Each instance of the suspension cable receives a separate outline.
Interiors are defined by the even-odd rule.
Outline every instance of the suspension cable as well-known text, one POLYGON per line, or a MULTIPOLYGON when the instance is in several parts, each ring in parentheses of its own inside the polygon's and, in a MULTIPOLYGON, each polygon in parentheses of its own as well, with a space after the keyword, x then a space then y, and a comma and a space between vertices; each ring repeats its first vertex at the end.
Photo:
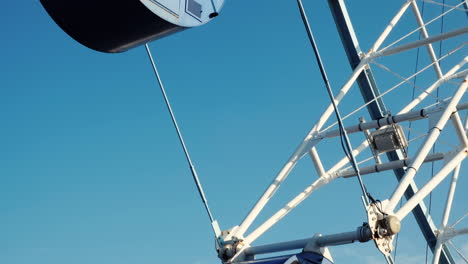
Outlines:
MULTIPOLYGON (((420 47, 419 48, 418 46, 416 55, 414 73, 418 72, 419 67, 420 47)), ((418 75, 415 75, 413 80, 412 91, 412 95, 411 100, 413 101, 415 97, 415 91, 417 87, 417 79, 418 75)), ((395 243, 394 258, 396 262, 397 257, 397 253, 399 237, 399 232, 396 236, 395 243)), ((413 122, 409 121, 409 127, 407 135, 408 141, 412 140, 411 139, 412 126, 413 122)), ((425 1, 422 1, 421 12, 421 16, 424 17, 425 5, 425 1)), ((418 40, 420 40, 422 35, 421 30, 418 35, 418 40)), ((403 200, 402 198, 400 201, 400 207, 401 207, 403 200)), ((426 248, 426 264, 427 262, 427 246, 426 248)), ((409 145, 407 151, 409 152, 409 145)))
POLYGON ((359 183, 360 187, 362 191, 365 204, 367 206, 370 204, 369 195, 364 184, 362 180, 357 162, 352 152, 352 147, 347 133, 344 127, 341 116, 332 91, 319 51, 313 35, 312 29, 311 28, 301 0, 296 0, 301 14, 302 20, 306 29, 309 39, 313 49, 316 60, 320 70, 321 75, 326 87, 329 96, 333 106, 338 123, 340 131, 340 137, 343 150, 351 162, 351 164, 356 173, 359 183))
MULTIPOLYGON (((429 196, 429 206, 428 210, 429 214, 431 214, 433 197, 432 192, 431 192, 429 196)), ((443 42, 442 39, 439 43, 439 50, 438 57, 442 57, 442 52, 443 42)), ((444 16, 442 16, 441 19, 440 29, 440 33, 443 33, 444 29, 444 16)), ((439 86, 436 90, 436 103, 440 103, 439 96, 440 91, 440 87, 439 86)), ((432 162, 431 165, 431 178, 435 177, 434 176, 434 162, 432 162)), ((429 243, 428 241, 426 248, 426 264, 428 261, 429 243)), ((443 0, 442 6, 441 9, 441 13, 444 13, 445 9, 445 0, 443 0)), ((435 142, 432 148, 432 153, 435 153, 437 146, 435 142)))
POLYGON ((183 138, 177 122, 171 106, 161 79, 155 63, 148 44, 144 44, 153 69, 166 105, 171 117, 174 127, 176 131, 190 169, 192 176, 197 188, 207 213, 212 225, 213 230, 217 236, 217 231, 214 226, 215 221, 213 217, 201 184, 198 175, 191 159, 183 138))

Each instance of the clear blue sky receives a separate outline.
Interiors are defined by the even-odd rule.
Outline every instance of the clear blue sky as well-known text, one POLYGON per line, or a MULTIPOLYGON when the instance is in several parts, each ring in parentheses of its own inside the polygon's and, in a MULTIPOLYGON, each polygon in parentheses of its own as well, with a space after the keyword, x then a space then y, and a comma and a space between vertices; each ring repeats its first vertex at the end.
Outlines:
MULTIPOLYGON (((139 263, 203 264, 218 263, 210 226, 195 188, 143 47, 120 54, 105 54, 92 51, 75 42, 55 25, 37 0, 6 1, 0 9, 1 49, 0 80, 0 263, 7 264, 110 264, 139 263)), ((237 225, 317 119, 328 100, 294 1, 270 1, 228 0, 219 17, 211 23, 153 42, 151 46, 183 133, 214 213, 223 229, 237 225)), ((353 230, 365 220, 356 180, 340 180, 320 191, 257 242, 262 243, 308 237, 318 232, 325 233, 353 230)), ((335 91, 351 72, 325 1, 304 1, 335 91)), ((369 1, 360 1, 348 4, 364 51, 384 27, 402 1, 378 1, 383 7, 369 6, 369 1)), ((266 217, 317 177, 310 162, 303 161, 261 217, 266 217)), ((331 249, 337 263, 384 263, 372 243, 331 249)), ((406 234, 400 240, 401 257, 416 263, 424 256, 425 247, 412 219, 408 216, 406 234)), ((379 199, 390 195, 395 179, 390 174, 384 182, 368 178, 369 188, 379 199)), ((324 162, 329 165, 341 148, 323 148, 324 162)), ((458 201, 468 200, 467 193, 458 192, 458 201)), ((459 215, 466 211, 466 202, 454 212, 459 215)), ((415 64, 412 52, 406 59, 409 66, 415 64)), ((459 246, 468 245, 466 238, 459 246)), ((466 190, 466 181, 459 185, 466 190)), ((352 98, 360 100, 357 92, 352 98)))

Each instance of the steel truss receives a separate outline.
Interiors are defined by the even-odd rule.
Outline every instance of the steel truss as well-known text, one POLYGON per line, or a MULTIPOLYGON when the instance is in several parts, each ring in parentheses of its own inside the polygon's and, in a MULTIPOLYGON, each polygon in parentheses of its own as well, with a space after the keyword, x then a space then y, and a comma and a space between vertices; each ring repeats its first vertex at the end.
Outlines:
MULTIPOLYGON (((383 203, 382 214, 394 217, 398 221, 405 219, 412 210, 427 240, 431 235, 437 239, 433 243, 434 258, 433 263, 449 263, 453 263, 452 257, 443 245, 456 235, 468 234, 468 229, 454 229, 455 224, 447 225, 462 161, 468 156, 468 118, 463 125, 459 112, 468 109, 468 103, 462 101, 468 86, 468 71, 463 69, 468 60, 468 56, 464 57, 448 71, 444 73, 439 62, 443 59, 461 50, 465 43, 439 58, 434 51, 433 43, 468 33, 468 27, 463 27, 433 36, 429 36, 426 26, 436 20, 425 22, 421 15, 416 0, 407 0, 366 54, 361 52, 348 15, 342 0, 328 0, 346 49, 353 71, 351 75, 336 95, 335 104, 340 103, 356 82, 359 86, 366 102, 360 109, 367 107, 373 120, 368 122, 363 121, 345 128, 347 133, 366 133, 373 129, 380 130, 409 121, 429 121, 430 129, 413 157, 404 157, 399 150, 388 152, 388 162, 374 164, 360 169, 361 174, 375 173, 386 170, 394 170, 399 182, 390 198, 383 203), (425 46, 431 62, 428 66, 381 94, 377 88, 370 66, 378 58, 403 52, 425 46), (395 115, 388 115, 382 97, 389 92, 400 86, 427 68, 433 68, 437 79, 395 115), (437 230, 432 222, 424 216, 426 212, 423 200, 453 171, 452 180, 441 225, 437 230), (380 48, 406 11, 411 10, 419 26, 412 33, 420 31, 422 39, 404 44, 396 45, 410 34, 386 47, 380 48), (453 126, 458 142, 456 147, 447 152, 430 154, 431 150, 449 121, 453 126), (451 96, 431 107, 416 108, 434 91, 444 83, 458 81, 458 86, 451 96), (418 190, 414 181, 423 163, 441 160, 445 162, 440 170, 418 190), (404 194, 408 199, 398 210, 397 206, 404 194)), ((283 218, 317 190, 339 178, 356 176, 356 171, 345 167, 349 164, 349 157, 344 157, 327 170, 321 162, 320 155, 316 147, 321 141, 340 136, 340 129, 332 129, 336 124, 323 128, 334 112, 332 104, 330 104, 317 122, 296 149, 272 182, 241 223, 223 234, 220 238, 219 252, 228 250, 232 254, 224 262, 236 262, 248 259, 253 259, 254 255, 308 247, 313 243, 315 248, 322 249, 327 246, 358 241, 364 242, 373 239, 384 255, 388 256, 392 249, 391 243, 395 233, 387 234, 387 238, 382 245, 374 235, 368 236, 368 230, 374 230, 372 226, 372 206, 366 208, 369 215, 369 226, 356 229, 357 231, 261 246, 251 246, 253 242, 283 218), (247 235, 246 233, 254 221, 300 160, 307 155, 311 157, 318 176, 316 180, 268 219, 247 235)), ((357 156, 372 147, 367 139, 352 151, 353 156, 357 156)), ((442 16, 460 8, 464 1, 446 11, 442 16)))

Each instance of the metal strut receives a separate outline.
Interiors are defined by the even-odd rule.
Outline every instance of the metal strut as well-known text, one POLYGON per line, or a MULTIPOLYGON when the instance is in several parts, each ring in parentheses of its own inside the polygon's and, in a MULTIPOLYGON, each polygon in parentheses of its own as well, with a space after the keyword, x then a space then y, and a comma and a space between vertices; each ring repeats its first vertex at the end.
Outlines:
POLYGON ((162 94, 166 105, 171 117, 172 121, 185 155, 187 161, 189 165, 192 176, 197 188, 205 208, 212 225, 213 230, 217 238, 219 231, 218 233, 219 228, 217 228, 217 222, 214 220, 201 184, 198 175, 194 166, 191 159, 183 138, 177 122, 165 90, 155 63, 153 57, 149 48, 148 44, 145 44, 145 47, 156 77, 162 94))
MULTIPOLYGON (((351 68, 354 70, 361 61, 359 54, 361 54, 361 50, 350 18, 344 0, 328 0, 329 5, 339 34, 350 63, 351 68)), ((378 120, 384 118, 387 113, 387 110, 380 97, 380 93, 370 68, 363 71, 357 80, 362 95, 366 103, 373 102, 367 105, 369 113, 373 120, 378 120)), ((427 210, 423 201, 418 206, 413 209, 413 213, 416 221, 424 237, 432 249, 434 248, 437 240, 435 233, 436 227, 431 218, 427 214, 427 210)), ((455 263, 447 247, 444 244, 440 264, 455 263)), ((388 160, 393 161, 404 159, 402 153, 398 151, 387 152, 388 160)), ((411 199, 417 190, 417 186, 413 183, 408 188, 405 192, 406 199, 411 199)), ((400 181, 405 173, 404 168, 394 169, 395 177, 400 181)))
POLYGON ((311 44, 324 82, 335 112, 340 130, 341 136, 345 143, 344 151, 350 160, 353 168, 355 171, 362 191, 365 204, 366 207, 369 206, 370 202, 366 188, 362 180, 357 162, 352 152, 352 147, 347 133, 342 121, 341 115, 335 100, 325 69, 316 43, 306 14, 301 0, 297 0, 298 5, 304 25, 305 27, 311 44))
POLYGON ((214 0, 211 0, 211 4, 212 6, 213 12, 209 14, 209 18, 213 18, 219 15, 217 11, 216 4, 215 6, 214 0))
MULTIPOLYGON (((346 154, 350 160, 353 168, 354 169, 360 185, 363 194, 362 198, 365 205, 366 210, 371 203, 369 197, 370 196, 366 189, 361 176, 355 157, 352 152, 352 147, 347 133, 342 121, 342 119, 333 94, 323 63, 321 59, 319 51, 316 43, 307 17, 301 0, 297 0, 298 5, 304 25, 308 34, 309 39, 313 49, 323 80, 325 84, 335 112, 340 130, 341 137, 345 142, 346 149, 344 146, 343 148, 346 154)), ((393 258, 389 255, 385 255, 386 263, 392 264, 394 263, 393 258)))

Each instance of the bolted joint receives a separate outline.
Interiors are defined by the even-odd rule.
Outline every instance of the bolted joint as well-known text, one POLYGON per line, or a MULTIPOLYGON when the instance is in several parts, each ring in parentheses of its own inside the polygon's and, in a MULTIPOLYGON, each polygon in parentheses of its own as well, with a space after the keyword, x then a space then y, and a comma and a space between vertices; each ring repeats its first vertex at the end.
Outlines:
POLYGON ((228 261, 231 258, 235 255, 235 251, 233 247, 233 245, 229 244, 224 246, 219 249, 218 250, 218 257, 224 262, 228 261))
POLYGON ((389 215, 391 216, 386 215, 380 222, 380 225, 378 229, 379 236, 384 237, 388 236, 392 236, 396 234, 400 231, 401 227, 401 223, 399 219, 395 216, 389 215))
POLYGON ((223 263, 227 262, 235 256, 244 246, 243 240, 239 240, 235 238, 233 238, 233 239, 229 241, 224 243, 224 245, 219 248, 218 251, 218 256, 223 262, 223 263))
POLYGON ((399 219, 395 216, 386 214, 383 210, 388 204, 388 200, 380 202, 374 202, 368 206, 368 216, 369 226, 372 232, 372 237, 376 245, 380 252, 388 257, 393 250, 393 245, 394 235, 399 232, 401 227, 401 223, 399 219))

